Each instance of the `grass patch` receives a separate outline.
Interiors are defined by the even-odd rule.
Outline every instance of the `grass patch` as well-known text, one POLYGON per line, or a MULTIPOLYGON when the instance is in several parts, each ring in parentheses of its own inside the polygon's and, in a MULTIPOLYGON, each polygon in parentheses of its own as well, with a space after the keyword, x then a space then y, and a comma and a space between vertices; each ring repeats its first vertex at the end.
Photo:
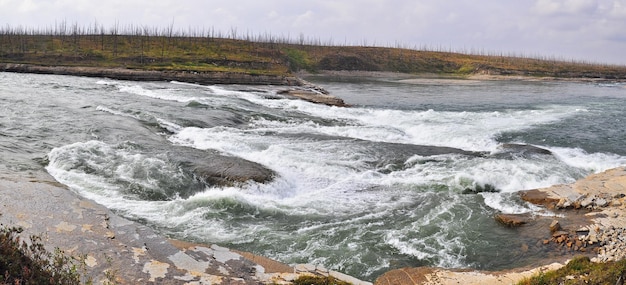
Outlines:
POLYGON ((120 31, 117 26, 110 30, 103 27, 85 27, 60 25, 53 30, 40 30, 21 27, 0 27, 0 62, 25 63, 52 66, 129 67, 154 70, 178 70, 204 72, 236 72, 272 75, 289 75, 294 71, 344 70, 383 71, 409 73, 426 73, 459 76, 481 73, 499 75, 532 76, 538 77, 626 79, 626 66, 602 64, 546 57, 536 58, 502 54, 471 54, 441 50, 423 50, 400 48, 365 46, 335 46, 301 40, 297 43, 288 39, 269 37, 238 36, 235 30, 229 38, 210 32, 173 33, 171 29, 163 30, 147 27, 133 27, 120 31))
POLYGON ((329 277, 317 276, 310 276, 304 275, 299 277, 295 280, 293 282, 294 285, 352 285, 352 283, 350 283, 336 279, 336 278, 328 276, 329 277))
POLYGON ((619 284, 624 284, 626 280, 626 260, 622 260, 617 262, 597 263, 591 262, 589 258, 585 256, 580 256, 574 258, 564 267, 557 270, 542 272, 529 278, 526 278, 518 283, 518 285, 535 285, 562 284, 566 285, 583 284, 608 284, 612 285, 619 284))
POLYGON ((0 230, 0 284, 6 285, 11 284, 81 284, 81 277, 78 270, 80 266, 76 265, 77 260, 71 258, 64 255, 62 251, 56 249, 54 253, 48 252, 44 247, 39 236, 31 236, 29 242, 21 240, 19 235, 23 229, 16 227, 2 227, 0 230))

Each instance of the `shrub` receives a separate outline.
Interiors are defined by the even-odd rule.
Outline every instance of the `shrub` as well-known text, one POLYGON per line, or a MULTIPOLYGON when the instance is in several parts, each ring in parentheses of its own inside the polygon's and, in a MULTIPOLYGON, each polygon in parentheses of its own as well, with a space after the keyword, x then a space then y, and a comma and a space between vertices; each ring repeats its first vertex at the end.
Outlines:
POLYGON ((57 248, 54 253, 48 252, 44 247, 39 236, 31 236, 29 242, 21 240, 19 235, 23 229, 16 227, 12 227, 8 228, 3 226, 0 230, 0 284, 80 284, 80 277, 76 266, 71 258, 67 257, 57 248))

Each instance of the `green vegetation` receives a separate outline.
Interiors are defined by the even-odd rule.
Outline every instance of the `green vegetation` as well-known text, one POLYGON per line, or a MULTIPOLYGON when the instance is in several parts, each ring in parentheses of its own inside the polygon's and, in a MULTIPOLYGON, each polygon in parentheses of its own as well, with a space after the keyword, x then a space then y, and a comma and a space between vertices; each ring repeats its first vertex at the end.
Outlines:
POLYGON ((363 46, 338 46, 316 40, 305 39, 302 35, 299 39, 279 38, 269 35, 239 35, 235 28, 226 36, 213 30, 174 31, 172 26, 163 29, 140 26, 130 26, 121 28, 117 25, 108 29, 96 23, 86 27, 61 22, 50 28, 34 29, 7 26, 0 28, 0 63, 20 63, 53 66, 78 66, 119 67, 135 69, 207 72, 231 72, 264 75, 286 75, 299 70, 314 72, 321 70, 342 70, 383 71, 409 73, 426 73, 457 76, 464 76, 479 73, 501 75, 544 76, 570 78, 626 79, 626 66, 610 65, 543 57, 528 57, 511 54, 475 52, 454 52, 450 50, 426 48, 417 49, 363 46))
POLYGON ((14 227, 10 228, 2 227, 0 230, 0 284, 81 284, 81 279, 78 270, 80 267, 75 264, 77 261, 67 257, 58 249, 53 253, 46 251, 40 237, 36 236, 31 236, 29 242, 22 241, 19 236, 23 229, 14 227))
POLYGON ((308 276, 304 275, 299 277, 295 280, 293 282, 294 285, 351 285, 351 283, 345 282, 329 276, 330 277, 314 276, 308 276))
POLYGON ((573 259, 563 268, 553 271, 542 272, 530 278, 525 279, 518 283, 518 285, 526 285, 571 284, 608 284, 612 285, 617 284, 624 284, 626 281, 626 260, 622 260, 617 262, 599 263, 592 263, 589 258, 585 256, 580 256, 573 259))

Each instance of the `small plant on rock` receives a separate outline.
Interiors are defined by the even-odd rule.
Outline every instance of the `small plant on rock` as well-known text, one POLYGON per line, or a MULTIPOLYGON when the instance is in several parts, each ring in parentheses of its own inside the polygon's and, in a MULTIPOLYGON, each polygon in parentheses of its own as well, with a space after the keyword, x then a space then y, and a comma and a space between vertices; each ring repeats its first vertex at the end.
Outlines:
POLYGON ((62 251, 57 248, 53 254, 47 251, 41 241, 41 237, 37 236, 31 236, 29 242, 21 240, 19 235, 23 230, 18 227, 2 227, 0 230, 0 284, 80 284, 80 275, 75 264, 71 258, 64 255, 62 251))

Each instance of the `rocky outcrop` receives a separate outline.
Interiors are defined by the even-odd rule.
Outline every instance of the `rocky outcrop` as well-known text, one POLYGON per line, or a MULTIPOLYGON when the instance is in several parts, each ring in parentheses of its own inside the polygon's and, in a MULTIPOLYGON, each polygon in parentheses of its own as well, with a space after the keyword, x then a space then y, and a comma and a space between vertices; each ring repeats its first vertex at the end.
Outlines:
POLYGON ((174 147, 172 152, 168 153, 169 159, 180 164, 186 170, 190 172, 197 178, 208 186, 230 186, 251 181, 262 183, 270 182, 276 175, 276 173, 260 164, 237 157, 220 154, 214 151, 183 147, 174 147))
POLYGON ((166 239, 148 227, 118 216, 106 208, 91 201, 78 196, 46 174, 42 173, 30 173, 28 177, 6 173, 0 174, 0 224, 8 226, 20 226, 23 230, 21 234, 23 241, 34 235, 42 237, 47 250, 52 253, 57 249, 66 255, 76 258, 77 269, 81 275, 84 283, 103 284, 254 284, 292 284, 294 280, 303 275, 316 276, 330 276, 357 285, 367 285, 372 284, 341 273, 316 266, 305 264, 290 266, 249 253, 236 251, 216 245, 190 243, 166 239))
MULTIPOLYGON (((597 255, 591 261, 613 261, 626 258, 626 239, 623 235, 626 231, 626 167, 619 167, 600 173, 590 175, 571 184, 561 185, 522 192, 520 196, 523 200, 552 209, 565 218, 582 212, 588 221, 585 225, 564 229, 560 239, 550 240, 565 247, 583 252, 591 250, 597 255)), ((551 242, 546 240, 545 244, 551 242)))
POLYGON ((266 168, 260 164, 245 160, 240 158, 217 155, 208 156, 203 160, 198 160, 188 164, 192 172, 200 179, 208 185, 225 186, 232 186, 233 184, 242 183, 249 181, 253 181, 261 183, 265 183, 271 181, 276 174, 271 170, 266 168))
POLYGON ((331 106, 346 107, 348 106, 343 100, 337 97, 330 95, 310 90, 292 89, 288 90, 283 90, 278 92, 278 94, 283 95, 290 97, 295 98, 314 103, 322 104, 331 106))
POLYGON ((564 266, 564 264, 558 263, 552 263, 552 264, 527 270, 520 270, 498 271, 493 272, 487 271, 457 270, 438 268, 418 267, 420 268, 403 268, 390 271, 377 278, 374 285, 456 285, 460 284, 469 285, 506 285, 515 284, 523 279, 548 270, 555 270, 564 266))
MULTIPOLYGON (((626 258, 626 167, 621 167, 590 175, 574 183, 524 191, 520 192, 520 197, 527 202, 543 206, 555 212, 549 216, 498 214, 495 219, 507 226, 520 226, 519 231, 531 225, 545 227, 543 238, 538 235, 539 243, 546 247, 546 250, 560 252, 563 256, 586 255, 595 255, 591 260, 597 262, 615 261, 626 258)), ((375 285, 402 285, 429 284, 433 285, 460 284, 515 284, 523 279, 547 270, 555 270, 565 265, 561 263, 554 263, 550 265, 538 267, 530 270, 512 270, 497 272, 491 272, 471 270, 459 270, 423 267, 398 269, 387 272, 376 280, 375 285)), ((547 154, 543 151, 531 149, 534 153, 547 154)))
POLYGON ((528 223, 531 218, 530 215, 526 214, 518 215, 520 214, 505 214, 501 213, 495 215, 495 220, 500 223, 508 227, 518 227, 528 223))

